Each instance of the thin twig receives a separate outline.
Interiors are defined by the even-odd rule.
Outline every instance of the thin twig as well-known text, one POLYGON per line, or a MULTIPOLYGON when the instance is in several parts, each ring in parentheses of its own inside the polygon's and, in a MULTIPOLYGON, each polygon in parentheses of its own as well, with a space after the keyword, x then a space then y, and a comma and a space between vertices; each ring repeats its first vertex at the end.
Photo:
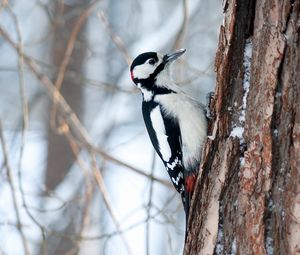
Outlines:
POLYGON ((183 0, 183 22, 179 31, 176 38, 172 48, 173 50, 177 49, 181 47, 188 24, 188 0, 183 0))
POLYGON ((202 71, 203 70, 199 70, 189 65, 185 60, 181 60, 181 62, 185 67, 185 69, 192 72, 193 74, 189 77, 186 79, 178 81, 176 81, 176 85, 177 84, 181 86, 188 85, 194 81, 202 77, 213 77, 215 76, 211 73, 210 72, 212 68, 213 62, 212 62, 202 71))
POLYGON ((144 171, 128 164, 108 154, 108 153, 101 149, 100 148, 90 147, 90 149, 102 156, 105 159, 124 167, 131 170, 132 171, 149 179, 157 182, 167 187, 171 188, 173 187, 171 183, 170 182, 159 178, 152 175, 153 174, 148 174, 144 171))
MULTIPOLYGON (((93 236, 72 234, 66 234, 54 231, 48 230, 47 234, 64 238, 73 241, 77 240, 84 241, 94 241, 106 238, 107 239, 115 236, 120 234, 121 233, 123 234, 140 226, 141 225, 146 223, 148 219, 148 217, 145 218, 145 219, 138 221, 135 223, 121 230, 117 230, 110 233, 109 233, 98 235, 93 236)), ((174 195, 169 198, 166 202, 162 209, 157 208, 157 210, 154 214, 150 216, 150 220, 155 220, 159 215, 163 214, 163 216, 165 216, 164 211, 163 213, 164 208, 168 206, 173 200, 176 195, 174 192, 174 195)), ((158 222, 157 220, 157 223, 164 225, 167 224, 164 222, 158 222)))
POLYGON ((121 228, 113 209, 111 205, 110 198, 105 185, 102 175, 100 171, 97 166, 95 154, 93 154, 91 155, 92 163, 92 167, 93 173, 99 189, 102 195, 104 202, 111 217, 115 225, 116 229, 120 236, 124 244, 128 254, 132 254, 132 253, 128 244, 121 230, 121 228))
POLYGON ((173 255, 175 254, 172 248, 172 239, 170 234, 168 230, 167 229, 167 234, 168 246, 170 250, 170 254, 173 255))
POLYGON ((98 12, 98 16, 100 20, 104 26, 110 37, 116 46, 119 50, 121 54, 126 62, 129 67, 131 65, 132 59, 127 51, 126 47, 125 47, 123 42, 119 36, 115 34, 109 23, 107 18, 104 12, 98 12))
MULTIPOLYGON (((85 181, 85 194, 84 199, 85 205, 82 214, 78 235, 81 236, 84 230, 87 226, 89 221, 89 210, 91 205, 93 190, 94 190, 92 181, 91 181, 88 168, 84 162, 80 157, 80 149, 75 140, 69 132, 65 134, 67 138, 77 163, 81 169, 82 170, 85 181)), ((80 247, 80 241, 82 240, 77 239, 75 242, 76 248, 75 252, 72 250, 68 253, 73 254, 77 254, 80 247)))
MULTIPOLYGON (((152 179, 150 179, 150 186, 148 202, 146 210, 147 215, 146 228, 146 254, 149 255, 150 255, 150 227, 151 209, 152 205, 153 189, 154 183, 152 179)), ((153 150, 152 162, 151 169, 151 175, 154 175, 155 163, 156 156, 156 152, 153 150)))
MULTIPOLYGON (((106 81, 95 80, 84 76, 84 75, 72 70, 68 69, 66 72, 65 77, 71 79, 79 81, 82 83, 86 83, 82 86, 87 86, 96 87, 100 89, 101 88, 106 91, 111 92, 119 92, 131 94, 133 93, 137 94, 139 92, 138 89, 134 88, 122 88, 125 86, 111 83, 110 83, 106 81)), ((41 66, 46 68, 56 73, 59 69, 54 65, 45 62, 41 60, 35 59, 37 58, 32 58, 35 62, 41 66)), ((10 69, 10 67, 5 67, 5 66, 2 68, 10 69)))
POLYGON ((7 172, 6 171, 8 183, 10 188, 12 197, 15 214, 16 215, 17 225, 18 230, 19 230, 22 241, 24 252, 26 255, 30 255, 31 254, 29 250, 28 243, 28 242, 25 235, 23 231, 22 223, 21 221, 19 207, 17 202, 16 191, 14 184, 12 172, 8 156, 8 153, 6 145, 4 138, 3 133, 2 121, 0 119, 0 137, 2 150, 3 154, 4 162, 7 172))

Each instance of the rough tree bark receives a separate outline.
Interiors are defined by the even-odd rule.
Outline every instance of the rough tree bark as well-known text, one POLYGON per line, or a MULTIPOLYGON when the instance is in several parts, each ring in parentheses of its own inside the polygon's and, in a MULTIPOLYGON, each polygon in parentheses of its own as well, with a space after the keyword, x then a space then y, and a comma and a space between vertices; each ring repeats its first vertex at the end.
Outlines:
POLYGON ((208 139, 203 154, 203 159, 190 213, 189 230, 184 253, 189 255, 198 254, 300 254, 300 43, 299 38, 300 28, 300 1, 286 0, 224 0, 224 23, 220 30, 218 50, 215 63, 217 75, 215 106, 215 119, 211 129, 212 139, 208 139))

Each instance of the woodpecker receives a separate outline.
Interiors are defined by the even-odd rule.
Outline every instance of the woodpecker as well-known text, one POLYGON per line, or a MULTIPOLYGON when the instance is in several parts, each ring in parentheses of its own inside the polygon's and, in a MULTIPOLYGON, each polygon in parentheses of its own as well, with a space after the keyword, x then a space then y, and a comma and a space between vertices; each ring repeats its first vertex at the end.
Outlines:
POLYGON ((165 167, 176 190, 180 193, 186 215, 186 222, 187 224, 191 197, 193 192, 197 174, 200 165, 202 145, 207 135, 207 123, 205 106, 195 100, 182 91, 173 81, 170 72, 170 64, 180 57, 186 50, 182 49, 165 55, 155 52, 146 52, 137 56, 132 63, 130 69, 131 79, 140 90, 143 98, 142 107, 143 118, 151 141, 157 153, 163 162, 165 167))

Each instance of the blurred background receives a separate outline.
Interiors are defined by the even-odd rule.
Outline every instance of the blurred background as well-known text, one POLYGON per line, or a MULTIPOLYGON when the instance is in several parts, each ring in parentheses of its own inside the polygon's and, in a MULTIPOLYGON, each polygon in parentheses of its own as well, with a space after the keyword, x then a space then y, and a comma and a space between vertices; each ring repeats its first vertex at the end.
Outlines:
POLYGON ((169 182, 167 174, 161 162, 155 154, 143 122, 141 110, 141 96, 130 79, 129 66, 133 58, 144 51, 158 51, 164 54, 179 48, 187 48, 186 54, 173 66, 175 80, 185 91, 204 103, 206 93, 213 90, 215 82, 214 58, 217 45, 219 28, 222 21, 222 0, 114 0, 83 1, 75 0, 56 1, 52 0, 0 0, 0 136, 1 140, 0 155, 0 254, 16 255, 29 254, 148 254, 182 254, 184 240, 185 220, 180 199, 169 182))

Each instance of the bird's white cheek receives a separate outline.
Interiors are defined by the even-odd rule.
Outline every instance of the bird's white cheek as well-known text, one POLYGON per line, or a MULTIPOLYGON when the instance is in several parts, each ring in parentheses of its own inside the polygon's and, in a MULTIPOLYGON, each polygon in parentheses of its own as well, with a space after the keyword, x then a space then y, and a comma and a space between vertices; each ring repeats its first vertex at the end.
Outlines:
POLYGON ((143 65, 136 66, 133 70, 133 76, 136 78, 141 79, 145 79, 149 78, 150 75, 155 71, 155 67, 151 65, 147 64, 143 64, 143 65))

